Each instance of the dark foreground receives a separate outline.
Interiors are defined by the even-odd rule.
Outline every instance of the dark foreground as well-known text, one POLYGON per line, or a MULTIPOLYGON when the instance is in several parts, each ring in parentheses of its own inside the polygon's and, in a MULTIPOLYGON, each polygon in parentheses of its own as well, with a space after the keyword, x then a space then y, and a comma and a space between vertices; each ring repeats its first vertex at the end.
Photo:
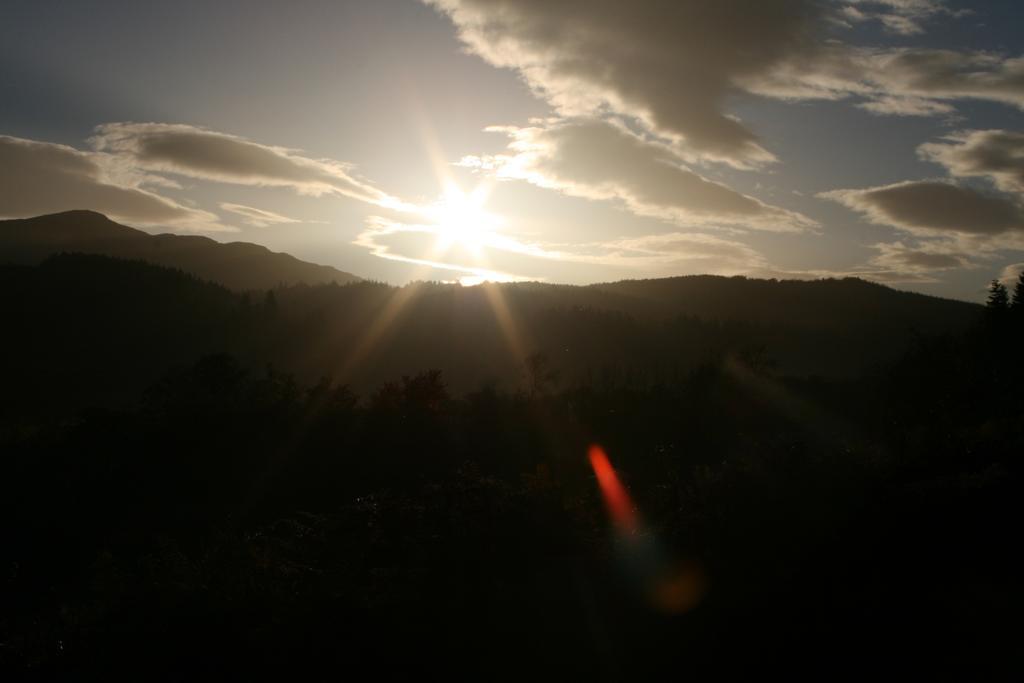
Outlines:
POLYGON ((64 420, 12 418, 3 422, 0 659, 4 680, 341 680, 345 679, 586 680, 759 677, 778 672, 821 680, 851 677, 1001 679, 1020 672, 1021 561, 1018 556, 1024 435, 1024 373, 1017 354, 1022 326, 1000 311, 961 338, 924 340, 902 361, 854 382, 781 378, 758 354, 729 354, 669 383, 608 382, 562 388, 539 363, 520 392, 486 388, 459 398, 450 397, 438 372, 413 375, 360 399, 330 382, 301 387, 286 376, 246 369, 229 356, 210 356, 157 382, 128 410, 88 410, 64 420), (588 456, 599 443, 614 469, 588 456))

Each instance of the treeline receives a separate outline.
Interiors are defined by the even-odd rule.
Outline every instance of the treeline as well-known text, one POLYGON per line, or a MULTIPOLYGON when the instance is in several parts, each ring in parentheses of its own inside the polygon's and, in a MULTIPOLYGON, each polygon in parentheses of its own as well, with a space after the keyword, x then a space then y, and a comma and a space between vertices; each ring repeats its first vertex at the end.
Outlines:
POLYGON ((1005 284, 997 279, 992 280, 989 287, 989 293, 986 304, 991 314, 999 315, 1012 310, 1014 317, 1024 316, 1024 271, 1022 271, 1014 284, 1012 298, 1005 284))

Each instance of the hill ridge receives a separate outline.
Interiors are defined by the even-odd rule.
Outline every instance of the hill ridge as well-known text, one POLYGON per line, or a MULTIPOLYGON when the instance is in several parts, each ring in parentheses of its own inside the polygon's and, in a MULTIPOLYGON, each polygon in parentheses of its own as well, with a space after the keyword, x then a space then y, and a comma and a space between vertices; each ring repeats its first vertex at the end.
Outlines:
POLYGON ((171 267, 238 291, 269 289, 283 285, 345 283, 360 281, 360 277, 333 267, 307 262, 285 252, 275 252, 264 246, 244 241, 220 242, 205 236, 164 233, 151 234, 116 222, 101 213, 85 209, 80 209, 28 218, 0 220, 0 263, 34 265, 57 253, 73 252, 139 260, 155 265, 171 267))

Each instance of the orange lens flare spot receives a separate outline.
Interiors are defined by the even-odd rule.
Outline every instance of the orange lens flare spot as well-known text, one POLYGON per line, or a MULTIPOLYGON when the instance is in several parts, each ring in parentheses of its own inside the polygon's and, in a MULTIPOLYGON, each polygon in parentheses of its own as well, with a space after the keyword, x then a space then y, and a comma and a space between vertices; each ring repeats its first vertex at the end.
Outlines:
POLYGON ((588 456, 610 515, 615 526, 621 531, 632 533, 637 530, 637 517, 635 508, 629 495, 611 464, 603 448, 595 444, 589 448, 588 456))
POLYGON ((655 582, 650 597, 655 607, 664 612, 676 614, 690 611, 699 603, 706 590, 706 583, 704 575, 698 566, 688 564, 684 564, 667 573, 655 582))

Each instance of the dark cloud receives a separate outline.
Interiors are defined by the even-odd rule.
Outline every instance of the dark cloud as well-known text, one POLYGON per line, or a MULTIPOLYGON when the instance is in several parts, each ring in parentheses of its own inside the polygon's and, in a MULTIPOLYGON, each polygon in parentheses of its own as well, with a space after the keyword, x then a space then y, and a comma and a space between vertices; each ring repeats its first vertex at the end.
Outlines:
POLYGON ((103 155, 80 151, 68 146, 0 135, 0 216, 14 218, 78 209, 91 209, 128 222, 153 225, 170 225, 181 229, 204 230, 223 230, 215 215, 186 206, 141 187, 146 178, 119 168, 115 160, 103 155))
POLYGON ((773 159, 750 129, 721 109, 738 80, 757 76, 811 44, 817 21, 823 11, 819 3, 808 0, 719 0, 710 3, 703 0, 636 0, 627 3, 620 0, 424 0, 452 17, 467 48, 496 66, 514 68, 564 115, 574 116, 597 113, 605 107, 644 120, 654 130, 668 137, 685 139, 687 146, 705 156, 742 164, 756 164, 773 159))
POLYGON ((875 113, 923 116, 951 113, 951 101, 967 98, 993 100, 1024 108, 1024 59, 992 53, 910 47, 880 48, 849 45, 827 39, 830 27, 853 21, 880 20, 898 34, 921 32, 924 21, 939 14, 956 17, 965 14, 935 0, 853 0, 829 2, 821 0, 674 0, 635 0, 629 3, 618 0, 423 0, 451 17, 468 49, 496 66, 514 69, 563 116, 602 116, 610 111, 640 119, 651 131, 675 141, 701 158, 724 161, 739 166, 755 166, 775 159, 751 129, 725 110, 728 96, 745 91, 783 99, 822 99, 861 98, 861 105, 875 113))
POLYGON ((1007 192, 1016 193, 1024 192, 1024 134, 1002 130, 979 130, 961 132, 946 137, 943 142, 923 144, 918 150, 922 158, 941 164, 955 177, 987 177, 992 179, 999 188, 1007 192))
POLYGON ((955 233, 985 237, 990 237, 1010 232, 1024 232, 1024 207, 1007 197, 994 195, 940 181, 912 181, 887 186, 856 190, 838 190, 825 193, 818 196, 836 201, 867 216, 873 222, 896 227, 912 232, 928 234, 955 233))
POLYGON ((499 177, 521 179, 575 196, 598 200, 620 200, 632 213, 660 218, 679 225, 692 226, 726 226, 781 231, 796 231, 810 229, 816 223, 800 214, 766 204, 720 183, 711 181, 690 170, 670 147, 643 138, 616 124, 590 120, 550 121, 527 128, 496 128, 511 138, 510 154, 491 157, 468 157, 461 164, 489 169, 499 177))
POLYGON ((111 123, 99 127, 91 141, 95 148, 130 159, 137 166, 152 172, 177 174, 193 178, 245 185, 289 187, 301 193, 315 196, 334 193, 382 206, 397 205, 397 201, 363 181, 354 177, 348 165, 336 161, 311 159, 288 149, 260 144, 232 135, 186 125, 158 123, 111 123))

